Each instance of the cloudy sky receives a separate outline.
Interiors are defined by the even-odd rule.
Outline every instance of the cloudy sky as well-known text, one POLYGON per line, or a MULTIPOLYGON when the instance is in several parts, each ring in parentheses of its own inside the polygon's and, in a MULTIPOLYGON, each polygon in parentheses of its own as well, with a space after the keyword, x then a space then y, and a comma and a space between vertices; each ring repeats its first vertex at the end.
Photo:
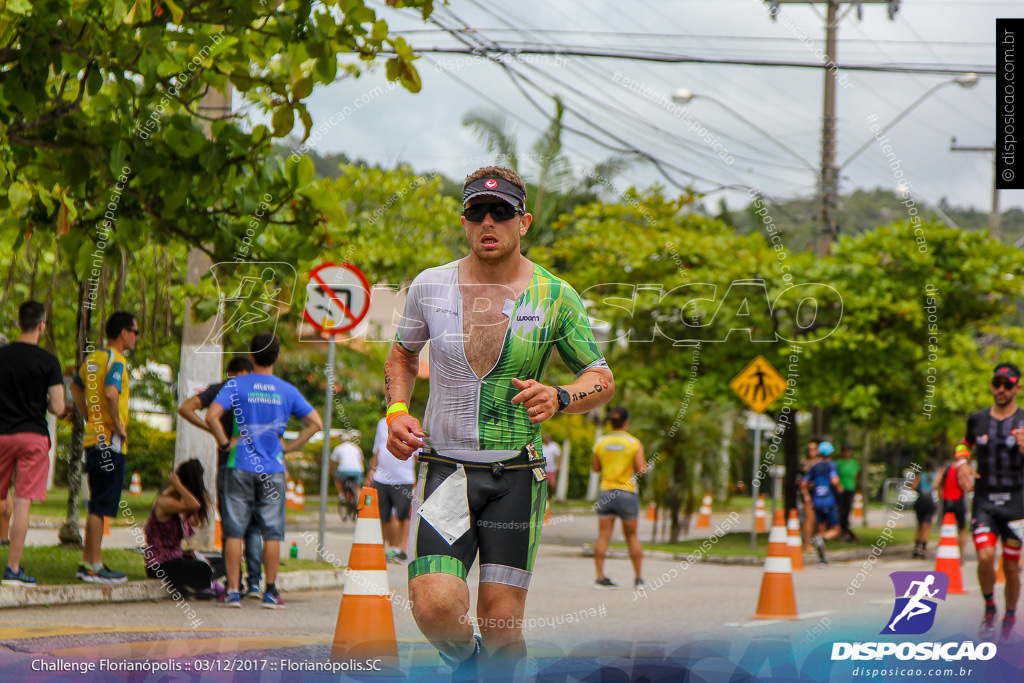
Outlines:
MULTIPOLYGON (((419 94, 387 88, 383 68, 319 89, 310 101, 315 127, 340 111, 345 115, 313 145, 321 152, 339 152, 386 165, 407 162, 420 172, 436 168, 457 179, 486 161, 484 145, 460 121, 470 109, 503 110, 518 133, 520 151, 528 152, 553 111, 552 94, 562 97, 567 107, 564 146, 576 169, 584 170, 624 149, 637 149, 658 160, 662 170, 639 159, 616 182, 617 187, 660 183, 671 188, 689 183, 736 206, 746 202, 745 193, 727 186, 751 186, 774 198, 812 195, 820 158, 823 75, 820 70, 746 65, 668 64, 596 57, 523 55, 500 64, 467 55, 425 54, 417 63, 424 87, 419 94), (668 97, 679 87, 699 95, 687 105, 674 105, 668 97)), ((995 69, 995 18, 1024 16, 1022 2, 974 0, 905 0, 891 22, 885 5, 863 5, 863 19, 850 12, 839 27, 838 65, 916 66, 949 69, 949 74, 913 74, 841 69, 838 93, 838 152, 843 190, 896 186, 896 179, 880 148, 874 144, 844 164, 872 136, 869 118, 884 127, 932 89, 940 86, 890 130, 891 145, 915 195, 932 204, 944 196, 951 204, 988 210, 991 204, 992 155, 949 151, 952 137, 961 145, 991 146, 995 133, 995 78, 983 75, 970 90, 953 82, 958 73, 995 69)), ((499 4, 479 0, 459 0, 435 10, 435 24, 368 0, 415 49, 476 45, 568 47, 629 54, 652 53, 725 60, 815 63, 824 40, 824 11, 806 4, 784 4, 775 22, 761 0, 650 0, 624 3, 594 0, 526 1, 499 4), (457 38, 443 28, 460 29, 457 38)), ((1024 191, 1003 192, 1002 205, 1024 207, 1024 191)), ((528 175, 534 167, 527 161, 520 168, 528 175)))

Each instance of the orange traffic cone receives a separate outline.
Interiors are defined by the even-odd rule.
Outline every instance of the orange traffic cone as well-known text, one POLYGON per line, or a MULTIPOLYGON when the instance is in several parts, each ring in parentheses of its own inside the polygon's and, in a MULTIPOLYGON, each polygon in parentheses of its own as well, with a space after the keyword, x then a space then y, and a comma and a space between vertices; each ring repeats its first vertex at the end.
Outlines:
POLYGON ((295 483, 290 477, 287 479, 286 492, 286 509, 292 510, 296 509, 295 504, 295 483))
POLYGON ((770 532, 768 549, 759 599, 755 619, 798 619, 786 522, 783 510, 780 508, 775 510, 774 522, 770 532))
POLYGON ((545 513, 544 520, 543 524, 546 525, 550 523, 550 506, 546 505, 545 506, 545 513))
POLYGON ((790 509, 789 518, 787 524, 787 543, 790 555, 792 572, 804 571, 803 552, 799 518, 795 509, 790 509))
POLYGON ((711 492, 707 492, 703 497, 699 512, 699 517, 695 528, 700 529, 711 529, 712 497, 711 492))
POLYGON ((755 514, 756 527, 755 529, 756 533, 762 533, 766 531, 766 513, 764 496, 760 495, 757 500, 755 514))
POLYGON ((995 581, 996 585, 1001 583, 1005 584, 1006 580, 1006 577, 1003 565, 1003 554, 1001 551, 999 556, 998 556, 996 565, 997 569, 996 574, 995 581))
POLYGON ((103 521, 104 525, 103 534, 104 537, 111 537, 110 524, 109 517, 104 516, 103 521))
POLYGON ((948 594, 965 594, 961 576, 960 556, 955 515, 951 513, 945 513, 942 526, 939 545, 936 552, 936 559, 935 572, 941 571, 947 574, 949 578, 948 594))
POLYGON ((397 665, 397 640, 386 568, 386 560, 377 500, 377 490, 372 487, 363 487, 359 497, 359 508, 336 628, 331 657, 335 662, 367 658, 393 657, 397 665))
POLYGON ((646 512, 646 521, 657 521, 657 504, 652 501, 649 505, 646 512))
POLYGON ((861 493, 857 492, 854 497, 852 512, 854 519, 863 519, 864 515, 864 510, 863 497, 861 493))
POLYGON ((303 511, 304 509, 304 487, 303 482, 299 480, 295 487, 294 502, 296 510, 303 511))
POLYGON ((142 493, 141 483, 141 479, 139 474, 137 471, 133 473, 130 484, 129 492, 131 496, 140 496, 142 493))
POLYGON ((223 539, 222 522, 219 510, 215 510, 214 541, 214 547, 219 550, 223 550, 223 539))

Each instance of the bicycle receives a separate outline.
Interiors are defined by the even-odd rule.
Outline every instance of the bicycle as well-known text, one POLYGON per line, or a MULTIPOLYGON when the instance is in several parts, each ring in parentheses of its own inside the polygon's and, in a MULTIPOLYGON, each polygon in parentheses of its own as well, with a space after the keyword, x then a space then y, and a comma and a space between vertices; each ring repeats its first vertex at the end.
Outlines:
POLYGON ((343 495, 338 495, 338 510, 339 516, 342 522, 356 521, 358 514, 358 505, 359 489, 354 479, 348 477, 343 480, 342 485, 343 495))

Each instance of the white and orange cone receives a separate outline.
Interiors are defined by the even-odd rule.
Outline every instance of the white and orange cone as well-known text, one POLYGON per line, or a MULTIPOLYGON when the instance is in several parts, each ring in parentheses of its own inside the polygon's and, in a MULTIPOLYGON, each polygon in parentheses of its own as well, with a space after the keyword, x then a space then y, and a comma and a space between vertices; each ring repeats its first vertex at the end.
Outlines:
POLYGON ((760 495, 756 503, 755 516, 755 521, 756 525, 755 529, 756 533, 762 533, 766 531, 766 515, 765 500, 763 495, 760 495))
POLYGON ((775 510, 774 522, 769 535, 768 553, 766 558, 762 583, 755 619, 798 619, 786 522, 782 508, 775 510))
POLYGON ((304 511, 304 485, 301 479, 299 480, 295 487, 294 501, 295 509, 300 511, 304 511))
POLYGON ((214 547, 219 550, 223 550, 223 541, 222 520, 218 510, 215 509, 214 542, 214 547))
POLYGON ((649 505, 646 512, 646 521, 657 521, 657 504, 652 501, 649 505))
POLYGON ((700 529, 711 529, 712 497, 711 492, 707 492, 703 497, 699 512, 699 516, 695 528, 700 529))
POLYGON ((290 477, 287 479, 286 492, 286 509, 291 510, 295 510, 295 483, 290 477))
POLYGON ((392 666, 397 665, 397 640, 386 566, 387 566, 377 499, 377 490, 372 487, 363 487, 359 497, 358 514, 332 649, 331 659, 336 662, 368 658, 393 657, 392 666))
POLYGON ((131 496, 142 496, 141 479, 139 474, 137 471, 133 473, 130 484, 129 492, 131 496))
POLYGON ((936 552, 935 572, 940 571, 946 573, 949 578, 948 594, 965 594, 961 576, 960 556, 955 515, 951 513, 946 513, 943 519, 939 545, 936 552))
POLYGON ((863 497, 860 492, 855 493, 852 510, 852 515, 854 519, 864 519, 864 508, 863 497))
POLYGON ((787 524, 787 543, 790 554, 792 572, 799 572, 804 570, 802 539, 800 529, 800 524, 796 509, 792 509, 789 514, 789 518, 787 524))

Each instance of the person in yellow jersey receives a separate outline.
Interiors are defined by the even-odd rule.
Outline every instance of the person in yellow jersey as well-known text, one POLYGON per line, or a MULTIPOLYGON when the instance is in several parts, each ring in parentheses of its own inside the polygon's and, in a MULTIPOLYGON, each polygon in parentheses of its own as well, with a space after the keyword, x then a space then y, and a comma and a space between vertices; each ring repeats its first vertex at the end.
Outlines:
POLYGON ((140 331, 134 314, 119 310, 108 318, 105 328, 107 342, 105 347, 90 351, 73 376, 71 390, 75 405, 85 421, 85 470, 90 490, 83 557, 83 564, 79 566, 76 577, 86 582, 103 583, 124 583, 126 574, 112 570, 101 562, 101 547, 104 517, 117 516, 126 471, 127 431, 129 396, 128 365, 124 353, 135 348, 140 331))
POLYGON ((604 563, 608 545, 614 528, 615 516, 620 518, 635 573, 634 590, 644 590, 644 583, 642 577, 642 547, 637 534, 639 504, 636 490, 635 473, 646 474, 644 449, 640 441, 626 431, 629 423, 629 414, 626 408, 620 406, 612 409, 608 418, 613 430, 603 436, 594 444, 592 470, 601 474, 600 492, 594 507, 598 515, 599 533, 595 548, 595 561, 597 577, 594 585, 596 589, 614 589, 619 586, 604 574, 604 563))

